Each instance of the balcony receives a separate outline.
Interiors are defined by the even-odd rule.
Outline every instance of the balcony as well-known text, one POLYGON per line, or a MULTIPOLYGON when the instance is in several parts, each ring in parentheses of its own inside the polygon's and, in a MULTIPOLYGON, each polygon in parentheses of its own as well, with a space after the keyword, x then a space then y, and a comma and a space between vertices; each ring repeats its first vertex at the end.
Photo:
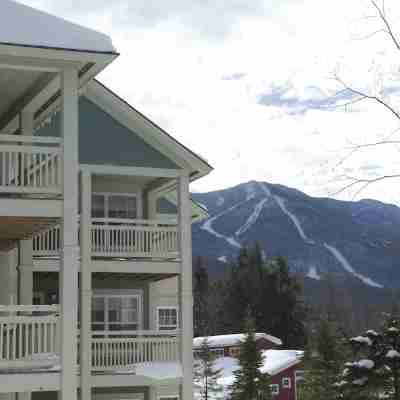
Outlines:
MULTIPOLYGON (((0 306, 0 340, 0 374, 9 373, 23 373, 31 371, 40 372, 60 372, 59 341, 59 305, 50 306, 0 306)), ((168 363, 179 363, 179 344, 177 331, 93 331, 91 343, 92 349, 92 373, 137 373, 146 366, 150 368, 153 363, 168 365, 168 363)))
MULTIPOLYGON (((119 258, 128 259, 132 258, 147 259, 175 259, 179 256, 178 249, 178 232, 177 225, 171 222, 156 220, 122 219, 115 219, 93 218, 91 225, 91 251, 92 257, 103 258, 119 258)), ((57 257, 60 255, 61 231, 59 225, 35 235, 33 241, 33 255, 36 257, 57 257)))
POLYGON ((60 195, 62 192, 62 150, 61 146, 62 142, 61 138, 12 135, 0 135, 0 193, 23 194, 60 195))

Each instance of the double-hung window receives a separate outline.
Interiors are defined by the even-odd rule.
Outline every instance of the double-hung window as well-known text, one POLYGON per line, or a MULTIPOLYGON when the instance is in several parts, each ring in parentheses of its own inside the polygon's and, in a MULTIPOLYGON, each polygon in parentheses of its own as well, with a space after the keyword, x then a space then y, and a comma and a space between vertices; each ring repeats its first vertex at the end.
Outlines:
POLYGON ((137 219, 139 214, 138 209, 138 198, 136 194, 100 193, 94 193, 92 196, 92 218, 99 218, 107 220, 110 219, 137 219))
POLYGON ((158 330, 174 330, 178 329, 178 308, 176 307, 158 307, 157 310, 157 316, 158 330))
POLYGON ((140 330, 142 326, 142 299, 140 295, 95 294, 92 299, 92 329, 95 330, 107 331, 134 330, 140 330))

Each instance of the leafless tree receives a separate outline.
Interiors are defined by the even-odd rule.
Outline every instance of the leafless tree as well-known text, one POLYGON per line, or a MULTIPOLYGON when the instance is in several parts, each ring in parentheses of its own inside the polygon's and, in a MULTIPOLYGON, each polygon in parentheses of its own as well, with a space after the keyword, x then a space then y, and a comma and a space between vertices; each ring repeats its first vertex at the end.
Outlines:
MULTIPOLYGON (((385 98, 383 89, 379 94, 372 94, 364 90, 359 89, 346 82, 335 72, 332 77, 342 89, 336 95, 345 95, 348 100, 342 102, 336 106, 346 108, 358 103, 368 101, 374 102, 377 106, 382 107, 396 119, 400 123, 400 111, 385 98)), ((379 21, 380 28, 362 38, 367 39, 379 34, 386 35, 388 39, 393 45, 396 51, 400 52, 400 38, 397 38, 392 26, 388 18, 385 7, 385 0, 370 0, 371 7, 373 14, 365 17, 362 19, 375 19, 379 21)), ((344 174, 338 177, 343 182, 343 186, 333 194, 338 194, 350 190, 354 190, 354 198, 372 184, 385 180, 400 178, 400 173, 391 173, 369 178, 344 174)), ((400 145, 400 139, 396 139, 395 135, 400 132, 400 127, 381 138, 383 139, 364 143, 349 143, 349 145, 345 150, 345 154, 335 166, 338 167, 354 155, 366 149, 387 146, 395 146, 400 145)))

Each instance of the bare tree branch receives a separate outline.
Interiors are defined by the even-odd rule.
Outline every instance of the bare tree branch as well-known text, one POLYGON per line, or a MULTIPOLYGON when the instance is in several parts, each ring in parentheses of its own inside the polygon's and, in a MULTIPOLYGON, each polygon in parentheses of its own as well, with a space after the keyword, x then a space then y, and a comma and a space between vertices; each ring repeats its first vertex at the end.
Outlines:
POLYGON ((377 2, 375 0, 371 0, 371 3, 378 13, 379 16, 383 22, 386 27, 388 33, 397 49, 400 50, 400 44, 396 37, 395 36, 391 28, 391 26, 387 19, 385 11, 384 1, 382 7, 382 8, 378 6, 377 2))
POLYGON ((336 195, 340 194, 349 189, 358 185, 360 185, 360 188, 356 191, 352 197, 355 198, 364 190, 370 185, 386 179, 400 178, 400 174, 393 174, 391 175, 383 175, 376 178, 366 179, 368 178, 359 178, 351 176, 345 175, 341 176, 344 178, 351 181, 351 182, 342 188, 332 194, 332 195, 336 195))
POLYGON ((367 94, 351 87, 347 85, 336 75, 335 74, 335 79, 349 92, 354 94, 360 97, 361 98, 360 100, 366 99, 373 100, 381 105, 391 112, 396 118, 400 120, 400 113, 397 111, 390 105, 379 97, 367 94))

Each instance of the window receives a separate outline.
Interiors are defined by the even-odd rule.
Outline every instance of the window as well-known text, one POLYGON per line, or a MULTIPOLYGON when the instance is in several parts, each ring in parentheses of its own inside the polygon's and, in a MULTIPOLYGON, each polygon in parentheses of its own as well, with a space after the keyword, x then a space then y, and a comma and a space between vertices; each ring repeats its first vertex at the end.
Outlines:
POLYGON ((138 199, 136 194, 123 194, 101 193, 94 193, 92 196, 92 218, 104 218, 127 219, 133 219, 138 218, 138 199))
POLYGON ((137 218, 137 210, 136 197, 132 196, 116 195, 110 195, 108 198, 108 218, 116 218, 133 219, 137 218))
POLYGON ((290 389, 291 387, 291 379, 289 377, 286 377, 282 378, 282 387, 286 389, 290 389))
POLYGON ((224 349, 222 348, 217 348, 215 349, 210 349, 211 353, 216 357, 224 357, 224 349))
POLYGON ((176 330, 178 327, 178 311, 177 307, 158 307, 157 312, 158 330, 176 330))
POLYGON ((235 358, 239 357, 240 353, 240 347, 231 347, 229 350, 229 352, 230 356, 235 358))
POLYGON ((300 370, 296 370, 298 371, 295 371, 295 378, 296 382, 300 382, 304 380, 304 371, 300 370))
POLYGON ((273 395, 279 395, 279 385, 277 384, 271 384, 270 386, 272 396, 273 395))
POLYGON ((141 309, 142 300, 140 295, 94 295, 92 299, 92 330, 108 330, 113 331, 122 330, 141 330, 141 309))

